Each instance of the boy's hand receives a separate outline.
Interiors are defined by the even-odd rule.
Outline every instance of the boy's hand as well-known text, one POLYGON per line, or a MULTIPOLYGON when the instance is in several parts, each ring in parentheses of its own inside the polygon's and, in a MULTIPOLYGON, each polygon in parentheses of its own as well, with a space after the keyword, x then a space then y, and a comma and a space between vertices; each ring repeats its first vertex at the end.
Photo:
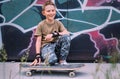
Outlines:
POLYGON ((40 64, 41 62, 41 58, 40 54, 36 54, 35 60, 31 63, 31 66, 35 66, 40 64))
POLYGON ((34 66, 39 65, 41 62, 41 58, 39 58, 39 60, 36 59, 29 65, 34 66))
POLYGON ((39 57, 39 60, 36 59, 29 65, 34 66, 39 65, 41 63, 41 59, 39 57))
POLYGON ((51 41, 53 38, 52 39, 52 34, 48 34, 47 36, 46 34, 45 40, 51 41))

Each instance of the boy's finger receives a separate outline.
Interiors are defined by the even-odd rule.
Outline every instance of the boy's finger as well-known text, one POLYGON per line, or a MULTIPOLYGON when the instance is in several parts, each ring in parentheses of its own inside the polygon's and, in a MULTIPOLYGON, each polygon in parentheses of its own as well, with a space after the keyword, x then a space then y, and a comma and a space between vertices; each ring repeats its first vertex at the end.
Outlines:
POLYGON ((32 66, 34 65, 34 62, 33 62, 29 65, 32 66))
POLYGON ((39 60, 37 62, 38 65, 40 65, 41 61, 39 57, 39 60))
POLYGON ((33 66, 37 64, 37 60, 36 59, 29 65, 33 66))

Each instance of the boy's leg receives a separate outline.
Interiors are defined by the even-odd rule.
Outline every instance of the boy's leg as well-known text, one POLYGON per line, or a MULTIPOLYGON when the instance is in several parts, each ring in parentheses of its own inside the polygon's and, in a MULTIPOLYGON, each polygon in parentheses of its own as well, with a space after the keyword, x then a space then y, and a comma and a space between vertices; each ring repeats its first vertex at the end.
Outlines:
POLYGON ((60 38, 58 40, 56 44, 55 50, 57 54, 58 58, 59 56, 59 61, 63 61, 66 60, 67 57, 69 53, 70 45, 71 40, 69 35, 62 35, 64 36, 60 36, 60 38))
POLYGON ((46 45, 41 49, 41 55, 45 63, 52 65, 56 63, 57 61, 57 57, 54 50, 55 50, 55 44, 54 43, 50 43, 46 45))

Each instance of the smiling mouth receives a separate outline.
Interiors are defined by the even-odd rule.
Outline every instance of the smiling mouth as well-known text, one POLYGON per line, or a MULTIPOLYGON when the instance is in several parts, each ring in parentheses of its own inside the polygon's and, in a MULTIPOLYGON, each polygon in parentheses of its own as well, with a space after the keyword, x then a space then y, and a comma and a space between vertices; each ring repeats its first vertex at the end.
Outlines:
POLYGON ((54 17, 54 15, 50 15, 50 17, 54 17))
POLYGON ((49 16, 50 18, 54 18, 56 16, 49 16))

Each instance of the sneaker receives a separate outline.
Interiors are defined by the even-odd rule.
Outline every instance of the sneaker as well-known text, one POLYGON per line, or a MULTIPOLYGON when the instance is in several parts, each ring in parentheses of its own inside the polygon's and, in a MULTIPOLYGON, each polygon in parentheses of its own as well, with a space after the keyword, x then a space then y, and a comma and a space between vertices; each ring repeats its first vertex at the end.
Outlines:
POLYGON ((65 61, 61 61, 60 64, 61 65, 68 65, 68 63, 64 60, 65 61))

